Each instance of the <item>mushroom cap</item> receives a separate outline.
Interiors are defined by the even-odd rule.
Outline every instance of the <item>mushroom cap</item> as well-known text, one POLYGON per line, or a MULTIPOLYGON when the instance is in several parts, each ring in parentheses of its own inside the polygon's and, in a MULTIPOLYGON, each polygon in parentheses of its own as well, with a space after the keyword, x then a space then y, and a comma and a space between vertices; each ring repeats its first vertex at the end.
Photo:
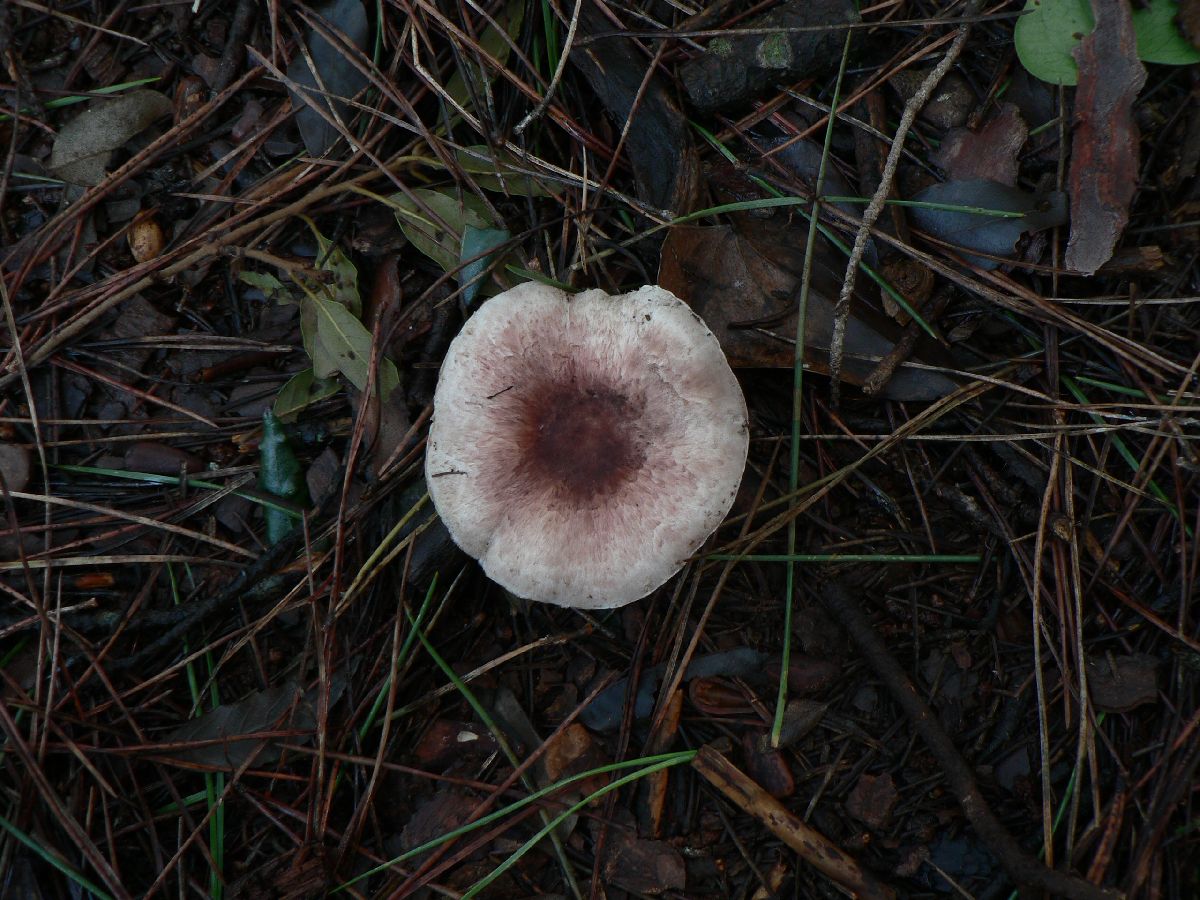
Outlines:
POLYGON ((737 493, 748 451, 748 414, 742 391, 716 338, 690 308, 664 288, 650 286, 616 297, 595 289, 575 295, 538 283, 525 283, 482 303, 451 344, 440 372, 426 454, 426 477, 433 502, 456 544, 478 560, 489 577, 519 597, 578 608, 616 608, 646 596, 675 574, 725 518, 737 493))

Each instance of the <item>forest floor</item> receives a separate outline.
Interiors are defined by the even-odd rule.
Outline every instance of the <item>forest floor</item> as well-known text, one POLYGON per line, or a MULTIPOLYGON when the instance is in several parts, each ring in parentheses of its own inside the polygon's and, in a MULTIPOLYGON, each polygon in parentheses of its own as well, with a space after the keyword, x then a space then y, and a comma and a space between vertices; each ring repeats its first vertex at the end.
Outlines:
POLYGON ((1200 897, 1200 449, 1200 3, 1044 0, 1023 19, 1021 2, 659 2, 379 0, 12 3, 0 7, 0 495, 0 897, 674 897, 1200 897), (618 294, 660 283, 701 313, 736 371, 750 411, 750 459, 727 520, 664 587, 622 609, 580 611, 512 597, 454 546, 427 497, 423 459, 439 366, 464 320, 488 298, 528 280, 618 294))

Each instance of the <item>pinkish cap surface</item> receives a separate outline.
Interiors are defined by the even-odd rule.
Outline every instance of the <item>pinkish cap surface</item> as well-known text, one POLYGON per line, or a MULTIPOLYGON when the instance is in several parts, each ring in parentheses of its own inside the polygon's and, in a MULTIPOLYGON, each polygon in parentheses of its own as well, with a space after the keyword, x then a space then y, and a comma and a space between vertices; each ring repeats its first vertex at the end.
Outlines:
POLYGON ((667 290, 652 285, 618 297, 593 290, 574 295, 537 283, 525 283, 488 300, 473 314, 450 346, 439 376, 426 455, 426 475, 433 502, 457 545, 479 561, 490 578, 520 597, 576 608, 614 608, 646 596, 675 574, 728 514, 742 476, 748 449, 748 416, 742 391, 715 337, 692 310, 667 290))

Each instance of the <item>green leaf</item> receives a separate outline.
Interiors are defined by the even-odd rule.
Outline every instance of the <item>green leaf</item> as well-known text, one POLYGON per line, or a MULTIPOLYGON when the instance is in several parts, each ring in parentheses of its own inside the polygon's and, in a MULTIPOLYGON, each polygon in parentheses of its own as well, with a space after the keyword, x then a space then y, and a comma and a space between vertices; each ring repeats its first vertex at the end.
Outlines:
POLYGON ((238 277, 240 281, 262 291, 267 299, 286 305, 296 301, 293 292, 276 277, 268 273, 245 270, 238 273, 238 277))
POLYGON ((1147 62, 1170 65, 1187 65, 1200 62, 1200 51, 1183 36, 1175 20, 1179 10, 1176 0, 1151 0, 1149 7, 1134 10, 1132 18, 1137 40, 1138 57, 1147 62))
POLYGON ((457 278, 463 289, 463 302, 468 305, 473 302, 483 285, 482 275, 494 257, 493 250, 505 244, 511 236, 506 229, 480 228, 467 224, 464 229, 460 262, 461 266, 457 278))
MULTIPOLYGON (((304 312, 310 317, 313 369, 317 378, 326 378, 339 371, 359 390, 365 390, 368 379, 372 340, 371 332, 341 303, 309 295, 302 306, 302 331, 305 330, 304 312)), ((399 383, 398 371, 392 361, 380 358, 378 382, 382 398, 386 399, 399 383)))
MULTIPOLYGON (((302 469, 299 462, 292 451, 281 423, 270 409, 263 414, 263 435, 260 445, 260 469, 259 486, 261 490, 292 502, 303 505, 308 503, 307 489, 302 469)), ((295 518, 280 510, 264 506, 267 543, 274 543, 285 537, 297 524, 295 518)))
POLYGON ((485 204, 476 196, 469 194, 458 196, 431 189, 419 188, 411 193, 433 213, 433 219, 412 199, 402 194, 393 195, 388 201, 396 211, 397 221, 406 238, 420 251, 447 272, 456 271, 461 257, 461 238, 467 224, 482 230, 490 226, 490 214, 485 204))
MULTIPOLYGON (((489 24, 479 36, 478 47, 503 67, 509 56, 511 48, 505 35, 514 42, 519 35, 525 12, 525 0, 510 0, 506 8, 497 14, 494 20, 505 31, 501 31, 489 24)), ((486 62, 479 66, 470 56, 465 56, 445 86, 447 93, 464 108, 472 106, 472 96, 482 98, 485 89, 495 72, 486 62)))
POLYGON ((318 270, 330 273, 332 280, 328 282, 321 282, 319 286, 309 285, 308 288, 317 292, 323 292, 326 297, 340 303, 350 310, 356 317, 361 317, 361 296, 359 291, 357 268, 341 249, 318 231, 312 221, 307 221, 319 248, 319 253, 316 261, 318 270))
POLYGON ((330 397, 341 388, 335 379, 318 379, 311 367, 297 373, 282 387, 273 404, 274 415, 282 422, 292 422, 299 412, 311 404, 330 397))
POLYGON ((516 155, 504 150, 494 151, 485 145, 473 145, 456 151, 456 162, 461 170, 474 176, 474 182, 484 189, 509 195, 537 197, 550 196, 549 192, 536 177, 522 172, 513 172, 514 168, 526 168, 516 155))
POLYGON ((1014 41, 1018 57, 1027 71, 1039 79, 1053 84, 1074 85, 1078 84, 1078 67, 1071 53, 1082 38, 1094 29, 1094 20, 1089 0, 1028 0, 1014 30, 1014 41))

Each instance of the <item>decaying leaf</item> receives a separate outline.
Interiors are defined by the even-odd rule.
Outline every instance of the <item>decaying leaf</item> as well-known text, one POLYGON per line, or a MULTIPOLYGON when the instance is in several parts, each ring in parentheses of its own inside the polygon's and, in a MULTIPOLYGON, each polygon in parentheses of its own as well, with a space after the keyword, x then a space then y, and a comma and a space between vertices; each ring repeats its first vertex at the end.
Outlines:
MULTIPOLYGON (((699 189, 699 159, 683 114, 656 73, 646 74, 650 64, 634 40, 622 37, 610 37, 572 51, 570 59, 584 76, 606 110, 620 128, 627 128, 625 151, 634 173, 640 199, 658 209, 683 213, 691 211, 699 189)), ((579 32, 584 35, 612 32, 612 25, 593 3, 585 3, 580 18, 579 32)))
POLYGON ((1028 135, 1028 127, 1015 104, 1001 102, 993 115, 979 129, 957 128, 948 133, 933 158, 951 182, 987 179, 1009 186, 1016 185, 1019 155, 1028 135))
POLYGON ((3 485, 6 491, 23 491, 28 484, 32 474, 29 449, 6 442, 0 442, 0 475, 3 479, 3 485))
POLYGON ((1067 268, 1091 276, 1110 258, 1129 218, 1129 205, 1138 184, 1138 130, 1133 115, 1133 103, 1147 76, 1138 58, 1130 8, 1126 0, 1092 0, 1097 26, 1074 50, 1080 73, 1075 105, 1075 131, 1072 139, 1069 184, 1071 200, 1071 232, 1065 256, 1067 268))
POLYGON ((898 799, 898 794, 890 774, 885 773, 879 776, 867 774, 861 775, 846 801, 846 810, 850 815, 874 829, 878 829, 886 824, 898 799))
POLYGON ((524 0, 511 0, 505 7, 496 12, 492 20, 495 24, 479 22, 478 53, 463 54, 461 63, 456 66, 446 85, 446 91, 456 102, 466 108, 474 107, 474 101, 484 99, 487 84, 496 74, 492 66, 483 60, 484 54, 502 67, 507 62, 511 49, 511 44, 519 35, 524 18, 526 5, 524 0))
POLYGON ((1152 703, 1157 700, 1158 693, 1156 676, 1159 660, 1150 654, 1136 653, 1110 657, 1095 657, 1088 660, 1087 667, 1089 691, 1096 709, 1111 712, 1126 712, 1144 704, 1152 703))
MULTIPOLYGON (((298 126, 307 151, 314 156, 322 156, 340 138, 340 131, 326 119, 327 116, 347 126, 354 113, 348 101, 367 85, 367 78, 347 57, 347 52, 329 41, 324 35, 315 29, 310 29, 305 40, 308 58, 298 51, 287 69, 288 78, 301 87, 301 91, 291 90, 298 126), (314 106, 320 107, 323 115, 314 106)), ((363 50, 367 43, 369 26, 361 0, 331 0, 315 9, 330 31, 340 32, 354 49, 363 50)))
POLYGON ((998 260, 973 255, 970 251, 985 253, 992 257, 1011 257, 1021 235, 1066 223, 1066 202, 1061 192, 1051 192, 1041 197, 987 178, 934 184, 916 194, 912 200, 953 208, 913 207, 909 212, 916 227, 940 239, 963 249, 965 258, 983 269, 993 269, 1001 264, 998 260))
MULTIPOLYGON (((772 220, 745 218, 736 226, 674 226, 663 246, 659 283, 690 304, 716 335, 734 367, 791 368, 794 364, 797 300, 802 272, 804 239, 796 232, 772 220)), ((843 380, 860 385, 898 341, 899 329, 890 320, 855 303, 848 323, 843 380)), ((823 372, 833 325, 833 299, 845 264, 827 249, 816 264, 808 302, 805 332, 806 366, 823 372)), ((956 387, 950 379, 936 372, 902 365, 882 395, 892 399, 931 400, 944 395, 956 387)))
POLYGON ((718 37, 709 41, 705 53, 682 67, 680 75, 692 106, 706 112, 749 100, 757 93, 779 82, 792 82, 838 66, 845 41, 845 24, 859 21, 858 4, 845 0, 791 0, 737 26, 750 32, 730 38, 718 37))
POLYGON ((170 114, 172 110, 171 100, 161 93, 150 90, 137 90, 116 98, 98 101, 62 128, 54 143, 48 168, 63 180, 73 184, 87 186, 96 185, 104 178, 107 164, 112 154, 155 121, 170 114))
MULTIPOLYGON (((266 765, 280 758, 280 742, 301 743, 308 739, 316 722, 317 688, 305 692, 293 681, 253 693, 236 702, 221 705, 169 732, 165 740, 171 742, 215 742, 174 752, 175 757, 207 765, 237 768, 253 757, 255 764, 266 765), (245 734, 286 729, 290 734, 285 738, 244 738, 245 734)), ((344 678, 334 677, 330 687, 330 705, 336 702, 345 686, 344 678)))
POLYGON ((686 885, 686 871, 682 856, 677 849, 665 842, 640 838, 636 834, 631 815, 623 809, 615 813, 613 822, 608 824, 604 873, 607 880, 626 890, 639 895, 656 895, 669 891, 682 891, 686 885))

